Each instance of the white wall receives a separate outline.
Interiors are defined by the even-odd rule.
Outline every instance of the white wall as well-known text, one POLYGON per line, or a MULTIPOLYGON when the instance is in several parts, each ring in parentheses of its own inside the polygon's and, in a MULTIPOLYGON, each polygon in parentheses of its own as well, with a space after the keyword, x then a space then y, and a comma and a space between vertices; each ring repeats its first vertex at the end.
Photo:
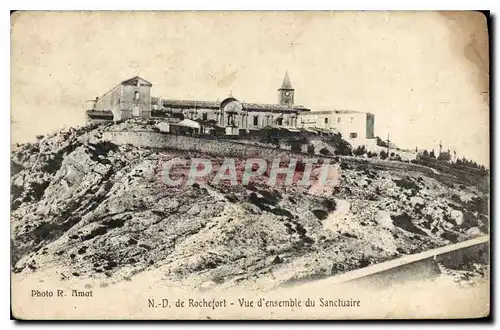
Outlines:
POLYGON ((334 111, 324 112, 319 110, 316 114, 313 110, 312 112, 299 114, 298 127, 305 128, 315 127, 323 129, 335 129, 341 133, 344 139, 354 139, 358 138, 361 139, 372 138, 372 136, 367 136, 367 129, 369 124, 371 124, 366 113, 339 113, 334 111), (355 132, 355 137, 350 135, 355 132))
POLYGON ((360 112, 338 112, 333 110, 331 111, 312 111, 308 113, 303 113, 299 114, 298 123, 298 128, 319 128, 329 130, 334 129, 341 133, 343 139, 345 140, 355 147, 363 145, 369 150, 374 150, 376 147, 376 139, 374 139, 374 115, 360 112))

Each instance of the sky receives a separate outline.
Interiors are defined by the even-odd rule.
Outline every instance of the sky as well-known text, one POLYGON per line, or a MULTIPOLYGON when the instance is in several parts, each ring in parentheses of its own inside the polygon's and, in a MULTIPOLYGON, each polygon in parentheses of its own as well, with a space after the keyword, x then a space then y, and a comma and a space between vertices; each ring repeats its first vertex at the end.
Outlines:
POLYGON ((283 76, 288 71, 295 93, 295 102, 313 110, 342 109, 370 112, 375 115, 375 135, 390 139, 399 147, 437 149, 441 140, 444 149, 456 150, 457 154, 485 165, 489 164, 489 75, 488 34, 485 17, 478 12, 301 12, 16 12, 11 18, 11 143, 33 141, 37 135, 85 123, 85 101, 101 95, 123 80, 139 75, 153 84, 152 95, 170 99, 221 100, 231 94, 239 100, 247 102, 276 103, 283 76))

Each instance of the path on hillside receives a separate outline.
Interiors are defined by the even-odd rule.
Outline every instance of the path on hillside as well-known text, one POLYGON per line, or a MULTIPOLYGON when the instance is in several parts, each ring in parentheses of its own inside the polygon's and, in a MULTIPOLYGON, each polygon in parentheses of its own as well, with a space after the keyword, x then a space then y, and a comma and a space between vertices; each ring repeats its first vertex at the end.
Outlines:
MULTIPOLYGON (((319 287, 325 287, 338 284, 350 282, 351 283, 364 282, 368 279, 370 283, 375 283, 385 279, 398 280, 405 280, 405 272, 413 273, 410 275, 420 275, 420 278, 430 276, 427 269, 434 266, 436 257, 452 253, 456 253, 469 248, 489 243, 489 235, 479 237, 458 243, 429 250, 419 253, 410 255, 347 272, 342 274, 311 282, 299 284, 296 286, 319 287), (413 274, 418 271, 421 274, 413 274)), ((387 284, 395 284, 393 283, 384 283, 387 284)))

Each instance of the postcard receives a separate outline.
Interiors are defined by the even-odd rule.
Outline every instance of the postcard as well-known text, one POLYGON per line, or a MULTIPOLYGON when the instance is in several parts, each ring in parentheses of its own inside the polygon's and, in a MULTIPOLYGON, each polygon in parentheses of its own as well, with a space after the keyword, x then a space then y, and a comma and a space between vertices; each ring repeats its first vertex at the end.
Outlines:
POLYGON ((478 11, 60 11, 19 11, 11 13, 11 317, 21 320, 283 320, 442 319, 487 318, 490 314, 490 166, 489 15, 478 11))

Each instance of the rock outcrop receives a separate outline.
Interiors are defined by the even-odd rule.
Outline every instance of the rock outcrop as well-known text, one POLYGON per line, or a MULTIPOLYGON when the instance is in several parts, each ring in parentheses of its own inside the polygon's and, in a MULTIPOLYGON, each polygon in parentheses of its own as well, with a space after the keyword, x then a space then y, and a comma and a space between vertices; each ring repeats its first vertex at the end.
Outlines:
MULTIPOLYGON (((12 269, 17 273, 35 272, 42 268, 51 269, 62 279, 73 276, 115 282, 130 278, 139 272, 156 271, 163 279, 205 290, 215 286, 227 287, 245 285, 266 289, 305 280, 329 276, 397 257, 456 242, 488 232, 488 196, 474 187, 456 183, 443 182, 423 171, 387 166, 373 166, 369 159, 362 162, 342 157, 335 160, 340 171, 338 185, 311 193, 310 186, 267 186, 262 177, 248 185, 213 184, 208 182, 172 187, 164 184, 161 172, 163 162, 178 157, 183 159, 208 157, 202 153, 122 145, 102 140, 103 131, 127 129, 137 124, 123 123, 119 125, 93 126, 63 131, 14 148, 12 155, 11 197, 12 201, 12 269)), ((209 158, 217 165, 223 163, 223 157, 211 154, 209 158)), ((186 173, 179 169, 173 176, 183 177, 186 173)), ((154 126, 141 123, 143 130, 154 126)))

